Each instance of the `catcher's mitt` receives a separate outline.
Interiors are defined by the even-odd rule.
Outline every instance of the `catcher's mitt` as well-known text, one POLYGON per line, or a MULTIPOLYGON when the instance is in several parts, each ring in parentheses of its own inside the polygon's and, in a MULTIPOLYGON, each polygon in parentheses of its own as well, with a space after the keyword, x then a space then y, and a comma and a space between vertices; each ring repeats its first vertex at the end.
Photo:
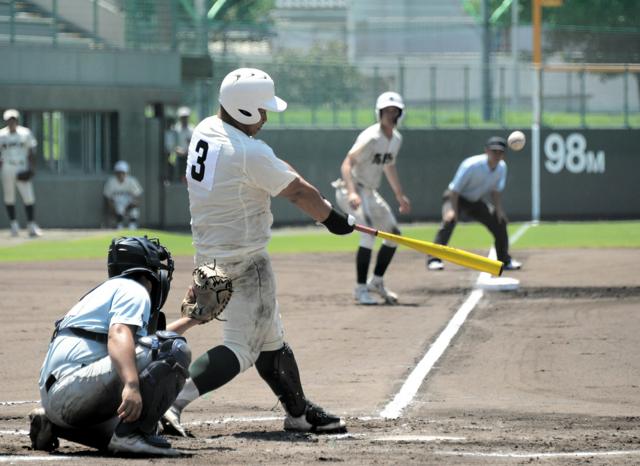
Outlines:
POLYGON ((15 178, 19 181, 29 181, 34 175, 34 171, 30 169, 26 170, 24 170, 17 173, 15 178))
POLYGON ((182 303, 181 310, 182 315, 199 321, 205 323, 217 318, 227 305, 233 293, 233 289, 231 280, 221 268, 215 262, 201 265, 193 270, 193 282, 182 303))

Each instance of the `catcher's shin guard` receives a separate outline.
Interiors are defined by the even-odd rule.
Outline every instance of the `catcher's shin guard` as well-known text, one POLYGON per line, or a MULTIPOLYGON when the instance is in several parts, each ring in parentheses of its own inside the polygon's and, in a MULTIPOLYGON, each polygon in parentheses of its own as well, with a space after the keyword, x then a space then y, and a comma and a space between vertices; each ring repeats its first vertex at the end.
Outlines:
POLYGON ((307 403, 301 384, 298 367, 293 352, 286 342, 283 347, 276 351, 262 351, 255 365, 260 375, 267 383, 283 405, 289 415, 294 416, 301 416, 305 411, 307 403))
POLYGON ((120 423, 115 431, 119 435, 128 435, 138 430, 148 434, 154 433, 160 419, 176 398, 189 375, 188 368, 191 358, 191 352, 184 338, 173 332, 159 332, 153 337, 141 339, 140 344, 146 346, 151 345, 154 360, 139 374, 140 389, 143 402, 142 412, 139 419, 132 423, 120 423))

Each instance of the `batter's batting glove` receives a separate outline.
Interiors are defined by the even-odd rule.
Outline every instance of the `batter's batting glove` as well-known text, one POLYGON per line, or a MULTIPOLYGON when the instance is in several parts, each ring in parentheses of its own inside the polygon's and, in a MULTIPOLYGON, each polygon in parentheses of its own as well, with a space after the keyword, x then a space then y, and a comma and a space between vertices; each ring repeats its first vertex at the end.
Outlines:
POLYGON ((344 235, 349 234, 353 232, 355 223, 355 219, 352 215, 348 215, 342 212, 338 211, 333 207, 328 217, 321 223, 332 233, 338 235, 344 235))

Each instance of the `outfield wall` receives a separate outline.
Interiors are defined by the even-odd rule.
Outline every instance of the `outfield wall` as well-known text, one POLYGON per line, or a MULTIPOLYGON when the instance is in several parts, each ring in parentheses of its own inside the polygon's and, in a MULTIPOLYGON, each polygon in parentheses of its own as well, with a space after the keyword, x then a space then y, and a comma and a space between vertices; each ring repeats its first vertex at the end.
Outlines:
MULTIPOLYGON (((541 220, 616 219, 640 218, 640 191, 637 180, 640 164, 637 143, 640 138, 640 130, 563 129, 542 131, 541 146, 541 220)), ((507 136, 510 130, 440 130, 403 130, 404 141, 398 161, 399 174, 413 209, 411 215, 398 217, 401 222, 440 220, 440 197, 464 157, 482 152, 484 141, 493 134, 507 136)), ((278 155, 289 162, 333 202, 334 196, 330 183, 339 176, 339 166, 358 133, 358 130, 336 130, 285 129, 279 130, 265 130, 260 136, 276 150, 278 155)), ((103 225, 101 190, 106 177, 42 177, 35 178, 38 220, 44 228, 94 228, 103 225)), ((149 150, 131 164, 145 189, 141 225, 185 230, 189 223, 188 200, 185 184, 163 184, 158 164, 159 126, 154 120, 148 120, 144 140, 149 150)), ((523 151, 507 153, 509 171, 504 204, 511 221, 518 221, 531 219, 531 154, 530 131, 525 131, 529 142, 523 151)), ((280 199, 273 199, 273 208, 276 225, 308 223, 308 218, 287 202, 280 199)), ((395 209, 397 204, 385 180, 381 191, 395 209)), ((0 216, 0 228, 7 228, 8 222, 5 214, 0 216)), ((24 211, 19 206, 19 219, 24 223, 24 211)))

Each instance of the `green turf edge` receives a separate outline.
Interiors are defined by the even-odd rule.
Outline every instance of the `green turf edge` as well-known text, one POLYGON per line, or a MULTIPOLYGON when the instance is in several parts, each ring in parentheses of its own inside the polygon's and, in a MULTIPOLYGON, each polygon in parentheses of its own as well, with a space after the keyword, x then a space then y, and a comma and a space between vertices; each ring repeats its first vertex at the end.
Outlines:
MULTIPOLYGON (((522 237, 513 245, 513 249, 540 248, 635 248, 640 247, 640 221, 618 221, 616 222, 544 222, 536 226, 530 226, 522 237)), ((0 262, 51 261, 58 260, 106 258, 107 249, 114 235, 110 233, 97 233, 85 238, 66 240, 52 240, 40 239, 0 248, 0 262)), ((276 229, 269 245, 269 253, 336 252, 353 251, 358 247, 359 235, 336 236, 329 233, 322 227, 309 227, 300 229, 276 229)), ((492 245, 492 237, 484 227, 476 223, 461 223, 455 230, 450 246, 469 250, 486 249, 492 245)), ((194 252, 190 234, 149 230, 119 231, 117 236, 126 235, 146 235, 159 238, 162 244, 168 248, 174 256, 192 256, 194 252)), ((438 224, 406 224, 401 226, 403 235, 432 242, 438 227, 438 224)), ((523 224, 515 223, 509 225, 509 231, 512 236, 523 224)))

